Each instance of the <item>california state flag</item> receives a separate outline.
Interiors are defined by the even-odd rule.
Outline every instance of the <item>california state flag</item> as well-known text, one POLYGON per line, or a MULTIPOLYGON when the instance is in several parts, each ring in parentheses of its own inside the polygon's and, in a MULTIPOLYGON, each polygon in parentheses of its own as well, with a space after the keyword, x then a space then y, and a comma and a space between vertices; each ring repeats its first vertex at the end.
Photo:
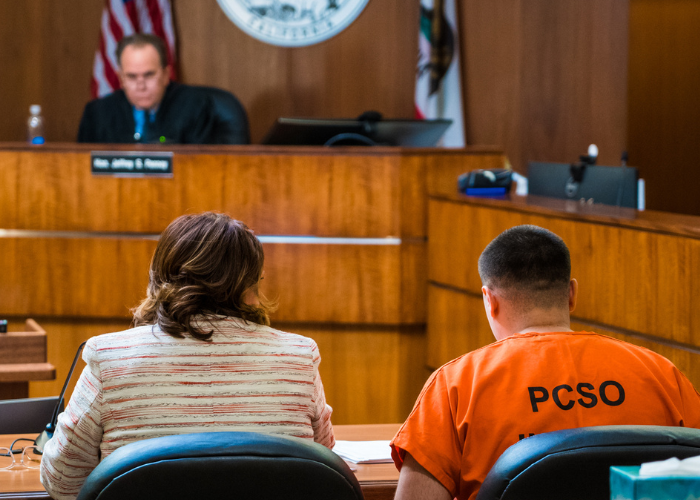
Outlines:
POLYGON ((461 79, 459 59, 459 43, 455 0, 421 0, 420 10, 419 57, 415 98, 416 118, 421 119, 451 119, 453 122, 441 141, 441 145, 447 147, 465 147, 465 139, 461 79))

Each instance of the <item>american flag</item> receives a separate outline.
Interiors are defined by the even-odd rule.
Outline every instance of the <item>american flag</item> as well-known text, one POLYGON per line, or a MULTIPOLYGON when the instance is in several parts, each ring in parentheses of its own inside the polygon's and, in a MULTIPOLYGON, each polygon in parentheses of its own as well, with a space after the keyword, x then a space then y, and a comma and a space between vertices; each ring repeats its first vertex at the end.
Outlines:
POLYGON ((104 96, 121 87, 117 75, 118 67, 115 52, 118 41, 123 37, 136 33, 151 33, 160 37, 165 41, 168 52, 168 62, 175 70, 175 35, 170 0, 105 0, 105 6, 102 13, 99 47, 95 55, 91 85, 91 90, 93 98, 104 96))

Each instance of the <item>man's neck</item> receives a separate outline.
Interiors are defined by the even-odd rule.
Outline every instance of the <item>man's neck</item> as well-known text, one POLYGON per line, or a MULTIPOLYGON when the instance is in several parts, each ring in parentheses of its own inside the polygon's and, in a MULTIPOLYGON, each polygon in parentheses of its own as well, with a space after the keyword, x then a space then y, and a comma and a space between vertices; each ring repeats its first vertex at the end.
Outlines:
POLYGON ((514 334, 521 333, 534 333, 571 332, 569 314, 561 311, 544 310, 546 311, 536 311, 523 317, 514 318, 510 331, 514 334))
POLYGON ((565 332, 573 332, 569 324, 564 325, 547 325, 533 326, 527 327, 519 330, 514 334, 527 333, 542 333, 565 332))

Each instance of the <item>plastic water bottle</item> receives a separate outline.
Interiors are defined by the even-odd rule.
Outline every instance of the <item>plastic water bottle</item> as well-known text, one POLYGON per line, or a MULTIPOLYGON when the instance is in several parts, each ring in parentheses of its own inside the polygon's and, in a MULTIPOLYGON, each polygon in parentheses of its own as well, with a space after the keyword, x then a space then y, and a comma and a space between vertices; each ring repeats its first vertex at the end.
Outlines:
POLYGON ((30 113, 27 124, 28 143, 32 144, 44 144, 45 141, 44 136, 44 121, 41 115, 41 105, 31 105, 29 109, 30 113))

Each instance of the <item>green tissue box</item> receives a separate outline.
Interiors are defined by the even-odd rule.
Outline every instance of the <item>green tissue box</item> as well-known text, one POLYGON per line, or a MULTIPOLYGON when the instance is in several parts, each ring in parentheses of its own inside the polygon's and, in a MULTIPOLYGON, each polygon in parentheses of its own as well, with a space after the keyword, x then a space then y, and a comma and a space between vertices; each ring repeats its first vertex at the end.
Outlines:
POLYGON ((671 476, 639 477, 640 466, 615 466, 610 468, 610 482, 611 500, 700 500, 700 476, 671 476))

